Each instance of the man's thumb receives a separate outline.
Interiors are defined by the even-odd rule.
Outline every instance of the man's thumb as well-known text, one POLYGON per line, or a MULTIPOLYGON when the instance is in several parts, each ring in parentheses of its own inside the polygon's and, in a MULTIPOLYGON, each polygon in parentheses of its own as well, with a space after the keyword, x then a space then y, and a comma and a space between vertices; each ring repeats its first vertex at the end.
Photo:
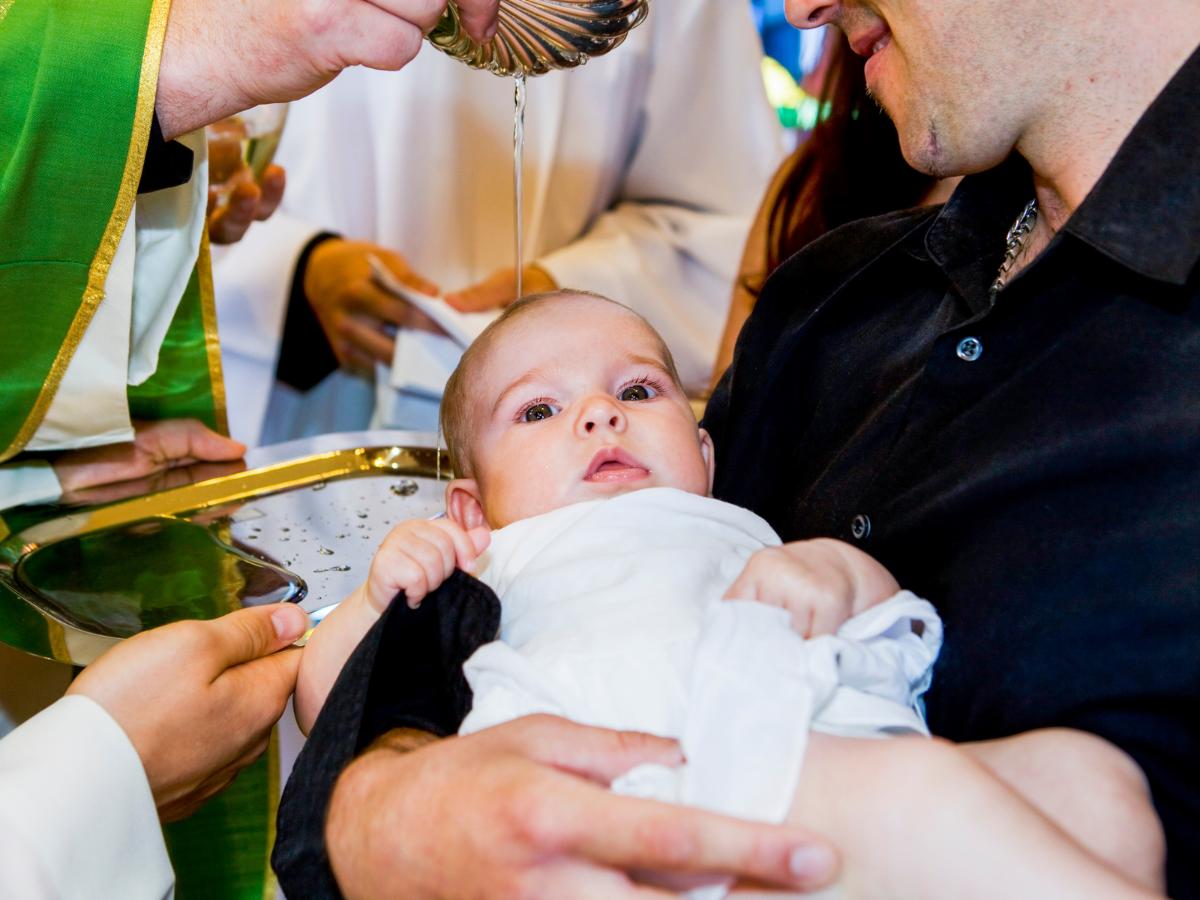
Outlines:
POLYGON ((299 606, 289 603, 278 603, 241 609, 206 623, 211 628, 220 648, 221 662, 225 668, 268 655, 288 646, 301 637, 309 627, 308 615, 299 606))

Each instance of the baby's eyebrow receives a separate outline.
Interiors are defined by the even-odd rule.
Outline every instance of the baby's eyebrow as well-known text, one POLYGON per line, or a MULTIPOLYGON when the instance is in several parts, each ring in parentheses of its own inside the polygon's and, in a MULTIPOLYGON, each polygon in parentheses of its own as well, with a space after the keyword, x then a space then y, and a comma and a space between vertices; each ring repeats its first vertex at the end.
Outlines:
POLYGON ((522 388, 526 385, 535 382, 544 378, 546 374, 540 369, 533 369, 523 375, 515 381, 508 385, 498 396, 490 412, 490 417, 494 417, 509 396, 522 388))
POLYGON ((663 359, 638 355, 630 355, 627 360, 628 364, 650 366, 660 370, 665 373, 669 372, 669 368, 663 359))

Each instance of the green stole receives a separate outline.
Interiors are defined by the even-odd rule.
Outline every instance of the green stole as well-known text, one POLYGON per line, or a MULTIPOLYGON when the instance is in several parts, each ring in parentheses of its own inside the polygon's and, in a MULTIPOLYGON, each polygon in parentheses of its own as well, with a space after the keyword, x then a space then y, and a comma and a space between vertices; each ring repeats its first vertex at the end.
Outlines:
MULTIPOLYGON (((150 129, 170 0, 0 0, 0 208, 0 463, 18 455, 38 429, 103 295, 109 269, 134 203, 150 129)), ((273 832, 277 785, 277 752, 274 743, 266 758, 242 772, 232 788, 207 803, 194 817, 165 829, 177 876, 177 898, 273 898, 275 884, 267 863, 273 832)), ((218 431, 226 428, 207 240, 160 352, 158 371, 145 383, 129 390, 130 411, 135 420, 194 416, 218 431)))

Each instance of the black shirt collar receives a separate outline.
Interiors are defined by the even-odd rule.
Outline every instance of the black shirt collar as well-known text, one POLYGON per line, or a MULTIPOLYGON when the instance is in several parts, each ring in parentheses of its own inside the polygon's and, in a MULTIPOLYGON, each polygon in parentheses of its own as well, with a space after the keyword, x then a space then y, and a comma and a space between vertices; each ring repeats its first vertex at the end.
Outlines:
POLYGON ((1200 49, 1196 50, 1142 116, 1106 170, 1064 229, 1119 263, 1140 274, 1172 284, 1185 284, 1200 257, 1200 113, 1196 104, 1200 88, 1200 49))
MULTIPOLYGON (((1063 230, 1136 273, 1169 283, 1184 285, 1200 257, 1200 126, 1195 99, 1200 91, 1200 52, 1196 50, 1135 125, 1102 176, 1063 230)), ((1034 192, 1028 164, 1016 154, 995 169, 965 178, 926 234, 925 250, 942 267, 965 299, 977 310, 987 305, 986 291, 1003 257, 1004 236, 1034 192)))
POLYGON ((1028 164, 1018 154, 1013 154, 1006 162, 991 170, 965 178, 945 205, 926 235, 925 248, 931 259, 942 267, 960 294, 977 313, 991 305, 988 290, 1003 259, 1005 234, 1033 195, 1032 178, 1028 164))

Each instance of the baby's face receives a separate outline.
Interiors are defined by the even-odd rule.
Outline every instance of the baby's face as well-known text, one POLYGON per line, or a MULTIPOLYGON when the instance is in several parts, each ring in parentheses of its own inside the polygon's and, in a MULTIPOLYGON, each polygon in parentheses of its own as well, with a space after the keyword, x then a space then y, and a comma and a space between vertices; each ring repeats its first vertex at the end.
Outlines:
POLYGON ((565 296, 527 311, 512 320, 479 362, 473 380, 471 457, 484 515, 493 529, 579 501, 604 498, 659 485, 705 495, 711 488, 711 441, 697 426, 688 401, 670 377, 656 336, 644 323, 621 307, 595 298, 565 296))

